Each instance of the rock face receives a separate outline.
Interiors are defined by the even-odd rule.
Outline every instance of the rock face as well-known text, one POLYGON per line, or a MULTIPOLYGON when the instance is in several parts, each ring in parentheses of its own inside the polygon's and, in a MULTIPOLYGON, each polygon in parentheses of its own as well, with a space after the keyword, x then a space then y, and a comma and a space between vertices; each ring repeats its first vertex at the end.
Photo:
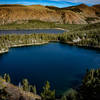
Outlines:
POLYGON ((20 24, 21 23, 27 22, 29 20, 39 20, 49 22, 63 23, 76 24, 83 24, 99 22, 100 20, 100 5, 95 5, 91 7, 88 6, 83 4, 76 6, 69 7, 65 8, 60 8, 49 6, 34 5, 28 6, 20 5, 16 5, 12 4, 14 5, 0 5, 0 24, 6 24, 16 22, 20 24))

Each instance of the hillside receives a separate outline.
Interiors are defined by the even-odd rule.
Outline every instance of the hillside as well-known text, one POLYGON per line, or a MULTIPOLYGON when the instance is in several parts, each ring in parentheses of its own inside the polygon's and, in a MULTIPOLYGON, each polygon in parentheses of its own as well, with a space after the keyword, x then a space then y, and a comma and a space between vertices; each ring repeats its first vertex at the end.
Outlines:
POLYGON ((0 100, 37 100, 35 99, 41 100, 41 97, 30 92, 26 92, 24 91, 20 88, 10 83, 8 83, 3 79, 0 77, 0 100))
POLYGON ((88 6, 83 4, 76 6, 69 7, 65 8, 59 8, 52 6, 33 5, 28 6, 15 4, 12 4, 8 5, 0 5, 0 24, 7 24, 15 22, 19 24, 23 23, 27 23, 30 20, 39 20, 47 22, 51 22, 62 23, 67 24, 65 23, 72 24, 80 24, 95 23, 100 22, 100 7, 99 7, 100 5, 95 5, 91 7, 88 6))

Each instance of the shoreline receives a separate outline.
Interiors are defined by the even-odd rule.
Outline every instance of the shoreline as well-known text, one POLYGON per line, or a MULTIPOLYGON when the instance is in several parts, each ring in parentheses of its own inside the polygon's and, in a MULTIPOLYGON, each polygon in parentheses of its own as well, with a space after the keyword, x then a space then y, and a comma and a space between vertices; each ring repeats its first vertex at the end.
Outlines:
POLYGON ((68 32, 68 30, 61 28, 32 28, 28 29, 0 29, 0 31, 4 30, 8 31, 6 30, 12 30, 16 31, 17 30, 28 30, 41 29, 53 29, 62 30, 68 32))
POLYGON ((72 46, 75 46, 83 48, 94 49, 99 49, 100 51, 100 46, 92 46, 84 45, 76 44, 73 42, 59 42, 65 44, 72 46))
POLYGON ((9 47, 8 48, 8 49, 3 50, 5 49, 0 50, 0 54, 8 53, 11 47, 12 48, 22 47, 29 46, 35 46, 47 44, 50 42, 42 42, 40 43, 35 43, 23 44, 13 45, 9 47))
POLYGON ((0 54, 8 53, 9 51, 9 49, 5 49, 7 50, 0 50, 0 54))
POLYGON ((8 48, 8 49, 3 50, 5 49, 1 50, 0 49, 0 54, 8 53, 11 47, 12 48, 22 47, 29 46, 35 46, 47 44, 51 42, 54 42, 59 43, 57 42, 64 44, 74 46, 85 48, 92 49, 100 49, 100 47, 98 46, 92 47, 94 46, 88 46, 82 45, 84 46, 76 44, 75 44, 71 42, 67 42, 53 41, 46 41, 48 42, 35 43, 23 44, 13 45, 9 47, 8 48))

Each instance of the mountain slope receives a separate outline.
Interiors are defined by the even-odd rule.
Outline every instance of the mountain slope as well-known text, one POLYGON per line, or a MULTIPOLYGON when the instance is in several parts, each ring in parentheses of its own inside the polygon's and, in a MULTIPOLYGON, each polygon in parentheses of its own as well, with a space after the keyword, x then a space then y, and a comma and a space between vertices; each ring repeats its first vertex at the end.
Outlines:
POLYGON ((34 5, 27 6, 23 5, 19 5, 13 4, 14 5, 9 4, 11 5, 0 5, 0 24, 6 24, 15 22, 20 23, 24 23, 30 20, 39 20, 49 22, 63 23, 76 24, 80 24, 95 23, 100 22, 100 12, 99 7, 100 5, 96 5, 91 7, 88 6, 83 4, 76 6, 69 7, 65 8, 59 8, 51 6, 34 5))

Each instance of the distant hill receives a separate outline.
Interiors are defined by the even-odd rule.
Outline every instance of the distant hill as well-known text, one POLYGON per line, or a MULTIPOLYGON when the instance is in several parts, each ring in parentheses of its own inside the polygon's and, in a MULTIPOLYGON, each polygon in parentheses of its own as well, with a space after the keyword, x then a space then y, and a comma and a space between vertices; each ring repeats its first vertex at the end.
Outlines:
POLYGON ((65 23, 72 24, 82 24, 95 23, 100 22, 100 5, 95 5, 91 7, 87 6, 88 5, 83 4, 76 6, 68 7, 64 8, 60 8, 52 6, 33 5, 26 6, 24 5, 14 4, 10 4, 8 5, 0 5, 0 24, 6 24, 15 22, 19 24, 22 23, 24 23, 30 20, 39 20, 47 22, 65 23))

